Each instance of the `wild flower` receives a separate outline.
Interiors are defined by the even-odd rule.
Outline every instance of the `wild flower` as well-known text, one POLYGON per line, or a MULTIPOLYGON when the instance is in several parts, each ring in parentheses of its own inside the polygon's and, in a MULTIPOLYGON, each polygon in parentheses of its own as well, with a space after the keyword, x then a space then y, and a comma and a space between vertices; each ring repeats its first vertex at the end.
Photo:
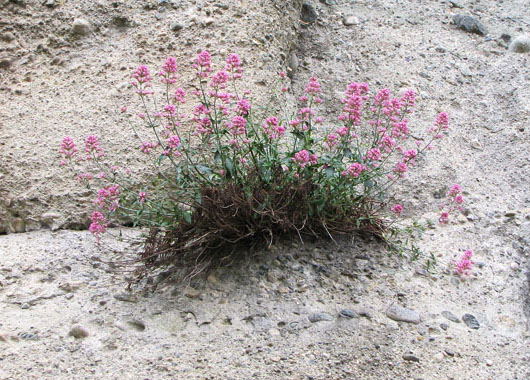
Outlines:
POLYGON ((461 193, 463 188, 458 184, 453 184, 449 190, 446 195, 446 200, 440 207, 441 211, 441 215, 438 221, 442 224, 447 224, 449 221, 450 215, 455 212, 462 212, 463 210, 462 206, 464 199, 461 193))
POLYGON ((394 204, 396 205, 392 206, 391 211, 398 216, 400 216, 403 210, 403 206, 399 204, 394 204))
POLYGON ((455 261, 454 262, 455 272, 456 274, 469 276, 470 275, 472 271, 472 267, 475 262, 471 259, 472 255, 472 251, 470 250, 466 250, 462 255, 459 260, 455 261))

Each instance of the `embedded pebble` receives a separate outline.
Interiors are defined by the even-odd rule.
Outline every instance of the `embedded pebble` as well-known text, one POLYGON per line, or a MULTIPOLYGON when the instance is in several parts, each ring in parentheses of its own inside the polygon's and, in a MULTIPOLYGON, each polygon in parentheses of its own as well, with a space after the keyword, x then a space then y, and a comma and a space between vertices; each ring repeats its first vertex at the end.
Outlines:
POLYGON ((352 310, 348 309, 344 309, 340 311, 339 314, 341 317, 354 318, 358 318, 360 317, 359 314, 352 310))
POLYGON ((90 24, 87 20, 83 19, 75 19, 72 25, 72 32, 75 34, 83 36, 88 34, 90 31, 90 24))
POLYGON ((89 336, 89 334, 88 330, 83 327, 79 325, 75 325, 77 326, 72 327, 68 335, 78 339, 84 338, 89 336))
POLYGON ((335 319, 330 314, 326 313, 313 313, 308 316, 309 321, 313 323, 319 322, 322 321, 332 321, 335 319))
POLYGON ((348 16, 343 18, 343 24, 346 26, 350 26, 359 24, 359 20, 357 17, 353 16, 348 16))
POLYGON ((420 359, 416 356, 412 354, 405 354, 401 356, 403 357, 402 358, 407 361, 418 362, 420 362, 420 359))
POLYGON ((457 28, 465 31, 471 33, 482 35, 486 35, 486 30, 482 23, 472 16, 458 14, 453 17, 453 21, 457 28))
POLYGON ((144 331, 146 328, 145 324, 143 321, 134 319, 136 320, 131 320, 127 322, 130 326, 139 331, 144 331))
POLYGON ((318 16, 315 10, 311 4, 307 3, 303 3, 300 16, 301 19, 304 23, 311 24, 315 22, 318 16))
POLYGON ((9 32, 6 32, 0 35, 0 40, 2 40, 6 42, 10 42, 14 40, 15 40, 15 35, 13 33, 9 32))
POLYGON ((114 295, 114 298, 120 301, 126 302, 130 302, 134 303, 138 302, 138 301, 137 297, 133 294, 132 293, 122 292, 124 293, 119 293, 114 295))
POLYGON ((480 325, 480 324, 476 318, 476 317, 471 314, 466 313, 466 314, 463 315, 462 319, 467 326, 472 329, 479 329, 480 325))
POLYGON ((391 319, 397 321, 416 324, 420 324, 420 316, 417 311, 399 306, 400 305, 392 304, 386 311, 386 316, 391 319))
POLYGON ((455 323, 461 323, 461 320, 455 315, 452 312, 448 311, 444 311, 440 314, 450 321, 454 322, 455 323))
POLYGON ((510 43, 509 48, 510 51, 520 53, 525 53, 530 51, 530 37, 529 37, 525 35, 521 35, 517 37, 510 43))

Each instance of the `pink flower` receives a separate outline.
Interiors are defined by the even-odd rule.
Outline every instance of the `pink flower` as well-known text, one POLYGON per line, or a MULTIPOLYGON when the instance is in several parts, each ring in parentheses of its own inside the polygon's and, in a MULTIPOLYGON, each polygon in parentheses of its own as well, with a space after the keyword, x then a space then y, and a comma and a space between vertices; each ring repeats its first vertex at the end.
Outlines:
POLYGON ((146 200, 146 192, 142 192, 144 191, 140 192, 139 193, 139 201, 140 203, 144 203, 146 200))
POLYGON ((147 154, 151 152, 154 147, 156 147, 156 144, 148 142, 142 142, 140 149, 142 153, 143 153, 147 154))
POLYGON ((173 135, 168 138, 167 142, 170 149, 177 149, 180 144, 180 139, 178 135, 173 135))
POLYGON ((338 135, 342 137, 346 136, 348 132, 348 127, 346 126, 342 126, 344 127, 339 128, 335 131, 338 135))
POLYGON ((226 83, 229 79, 229 77, 226 71, 218 71, 212 78, 210 85, 211 87, 220 88, 224 88, 226 83))
POLYGON ((314 154, 312 154, 306 150, 302 150, 298 152, 297 152, 292 159, 295 163, 299 164, 300 167, 303 168, 306 166, 311 164, 316 165, 318 162, 318 157, 314 154))
POLYGON ((177 88, 175 91, 174 96, 176 101, 180 103, 186 103, 186 98, 185 100, 186 94, 186 92, 181 88, 177 88))
POLYGON ((407 164, 404 162, 399 162, 394 169, 394 171, 399 177, 403 177, 403 175, 407 172, 408 168, 407 164))
POLYGON ((308 107, 304 107, 306 108, 302 108, 299 112, 299 115, 303 120, 307 120, 316 113, 310 108, 308 107))
POLYGON ((347 176, 355 178, 357 178, 365 171, 369 169, 364 165, 359 163, 353 163, 348 166, 346 170, 341 173, 342 176, 347 176))
POLYGON ((415 99, 416 95, 414 91, 412 90, 407 90, 403 95, 400 100, 402 104, 402 105, 408 109, 408 113, 412 113, 413 109, 415 105, 415 99))
POLYGON ((140 65, 133 74, 132 77, 137 80, 138 83, 143 84, 148 83, 152 80, 148 67, 144 65, 140 65))
POLYGON ((468 250, 463 253, 461 257, 458 261, 454 262, 455 268, 455 273, 462 275, 470 275, 472 270, 472 266, 475 262, 471 260, 472 254, 472 250, 468 250))
POLYGON ((89 135, 85 140, 85 151, 89 154, 94 154, 98 156, 96 157, 102 157, 104 156, 102 148, 99 145, 99 141, 97 137, 93 135, 89 135))
POLYGON ((461 196, 463 195, 457 195, 455 198, 455 203, 460 204, 462 204, 464 201, 463 197, 461 196))
POLYGON ((285 127, 279 125, 279 121, 278 118, 273 116, 266 119, 264 123, 262 123, 262 127, 265 134, 272 140, 272 139, 276 139, 284 135, 285 131, 285 127))
POLYGON ((158 73, 162 78, 161 80, 163 83, 172 84, 176 83, 177 77, 176 73, 177 69, 177 65, 176 60, 174 57, 168 57, 162 66, 162 70, 158 73))
POLYGON ((126 106, 122 106, 120 109, 121 112, 124 113, 127 111, 127 107, 126 106))
POLYGON ((376 95, 374 98, 374 105, 379 106, 383 105, 384 103, 390 99, 390 90, 385 88, 386 89, 381 89, 376 95))
POLYGON ((451 188, 448 193, 448 196, 455 196, 461 192, 461 188, 460 185, 456 184, 454 184, 451 188))
POLYGON ((74 142, 72 138, 68 136, 64 137, 61 146, 61 151, 63 155, 64 155, 66 159, 69 159, 76 155, 78 151, 74 142))
POLYGON ((377 148, 372 148, 366 152, 365 160, 379 161, 381 157, 381 151, 377 148))
POLYGON ((248 115, 249 111, 251 107, 249 102, 248 100, 243 98, 244 99, 239 100, 237 104, 237 111, 240 115, 244 116, 248 115))
POLYGON ((209 52, 205 50, 204 50, 200 52, 195 60, 195 64, 192 66, 199 71, 197 74, 200 77, 204 78, 208 77, 208 74, 211 70, 211 57, 209 52))
POLYGON ((286 77, 287 74, 286 73, 282 71, 282 72, 279 73, 279 75, 282 79, 286 77))
POLYGON ((102 213, 98 211, 94 211, 91 217, 91 222, 92 222, 89 227, 89 231, 96 236, 96 238, 99 243, 100 235, 106 232, 108 225, 108 223, 106 219, 102 213))
POLYGON ((336 134, 332 133, 330 133, 329 135, 328 133, 326 140, 326 145, 329 147, 327 148, 331 148, 337 145, 338 137, 336 134))
POLYGON ((390 210, 398 216, 400 216, 403 210, 403 206, 399 204, 395 204, 390 210))
POLYGON ((447 224, 449 220, 449 213, 447 212, 442 212, 440 216, 439 221, 442 224, 447 224))
POLYGON ((309 95, 316 95, 321 92, 321 87, 316 77, 311 77, 310 80, 305 89, 305 93, 309 95))
POLYGON ((231 73, 230 79, 235 80, 233 79, 238 79, 242 77, 242 69, 240 66, 240 59, 238 55, 236 54, 231 54, 226 60, 226 64, 225 69, 231 73))
POLYGON ((88 173, 79 173, 77 177, 78 180, 81 181, 89 181, 93 178, 92 174, 88 173))

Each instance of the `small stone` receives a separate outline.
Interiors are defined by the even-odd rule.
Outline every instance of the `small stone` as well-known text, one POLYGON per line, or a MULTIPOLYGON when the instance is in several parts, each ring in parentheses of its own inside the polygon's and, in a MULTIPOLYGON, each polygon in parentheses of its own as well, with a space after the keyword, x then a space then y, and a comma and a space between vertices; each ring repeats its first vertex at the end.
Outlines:
POLYGON ((114 298, 120 301, 126 302, 130 302, 134 303, 138 302, 138 300, 136 296, 134 294, 126 292, 122 292, 124 293, 119 293, 114 295, 114 298))
POLYGON ((441 329, 445 331, 449 328, 449 325, 446 323, 441 323, 440 326, 441 329))
POLYGON ((462 319, 467 326, 472 329, 479 329, 480 325, 480 324, 476 318, 476 317, 470 314, 467 313, 463 315, 462 319))
POLYGON ((88 330, 83 327, 79 325, 75 325, 77 326, 72 327, 68 335, 71 336, 72 336, 76 339, 78 339, 85 338, 89 336, 89 334, 88 330))
POLYGON ((486 30, 482 23, 472 16, 458 14, 453 17, 453 21, 457 28, 465 31, 471 33, 482 35, 486 35, 486 30))
POLYGON ((311 24, 315 22, 316 21, 318 16, 315 10, 311 4, 307 3, 303 3, 301 11, 301 15, 300 17, 303 22, 307 24, 311 24))
POLYGON ((449 0, 449 4, 450 2, 451 7, 458 8, 463 8, 463 5, 458 2, 454 0, 449 0))
POLYGON ((519 264, 515 262, 513 262, 510 264, 510 268, 514 271, 517 271, 519 268, 519 264))
POLYGON ((131 320, 127 322, 130 326, 139 331, 144 331, 146 328, 145 324, 143 321, 134 319, 136 320, 131 320))
POLYGON ((433 356, 434 359, 439 362, 444 360, 444 356, 443 353, 439 352, 433 356))
POLYGON ((83 36, 89 34, 90 30, 90 24, 87 20, 83 19, 75 19, 72 25, 72 32, 75 34, 83 36))
POLYGON ((336 0, 319 0, 321 4, 322 3, 326 5, 335 5, 337 4, 336 0))
POLYGON ((189 298, 193 299, 197 298, 202 294, 198 290, 191 287, 187 287, 184 291, 184 295, 189 298))
POLYGON ((21 305, 21 309, 26 310, 30 308, 30 305, 28 303, 24 303, 21 305))
POLYGON ((18 338, 25 340, 37 341, 40 339, 38 335, 33 333, 27 332, 23 332, 18 334, 18 338))
POLYGON ((493 361, 489 360, 486 360, 486 365, 489 366, 493 366, 493 361))
POLYGON ((428 271, 422 268, 416 268, 415 272, 416 272, 417 275, 424 276, 428 276, 428 271))
POLYGON ((310 322, 315 323, 322 321, 332 321, 335 319, 329 314, 325 313, 321 312, 323 313, 314 313, 309 315, 308 318, 310 322))
POLYGON ((510 43, 509 48, 510 51, 520 53, 525 53, 530 51, 530 38, 525 35, 521 35, 517 37, 510 43))
POLYGON ((292 52, 289 57, 288 62, 288 76, 291 78, 297 70, 297 69, 299 65, 299 61, 297 55, 293 52, 292 52))
POLYGON ((173 32, 177 32, 183 29, 184 27, 185 26, 177 22, 176 22, 172 24, 171 25, 170 27, 173 32))
POLYGON ((278 362, 282 359, 281 358, 277 356, 273 356, 272 358, 271 356, 271 361, 274 362, 278 362))
POLYGON ((393 320, 398 321, 409 323, 418 324, 421 322, 419 313, 414 310, 405 308, 395 304, 392 304, 386 311, 387 317, 393 320))
POLYGON ((12 60, 10 58, 4 57, 0 57, 0 69, 6 69, 10 68, 12 64, 12 60))
POLYGON ((359 20, 357 17, 353 16, 348 16, 343 18, 343 24, 346 26, 358 25, 359 24, 359 20))
POLYGON ((54 8, 58 5, 57 4, 55 0, 46 0, 44 4, 46 7, 50 8, 54 8))
POLYGON ((455 323, 461 323, 461 320, 455 315, 452 312, 448 311, 444 311, 440 314, 450 321, 454 322, 455 323))
POLYGON ((8 338, 7 334, 1 333, 0 334, 0 342, 2 342, 6 343, 8 338))
POLYGON ((420 359, 414 355, 412 354, 405 354, 401 356, 403 357, 402 358, 407 361, 418 362, 420 362, 420 359))
POLYGON ((6 42, 10 42, 14 40, 15 40, 15 35, 13 33, 9 32, 6 32, 0 35, 0 40, 2 40, 6 42))
POLYGON ((359 314, 352 310, 348 309, 344 309, 339 312, 339 316, 349 318, 360 318, 359 314))
POLYGON ((455 355, 454 351, 453 351, 449 349, 445 349, 444 352, 449 356, 454 357, 455 355))
POLYGON ((114 16, 111 21, 114 26, 122 28, 128 27, 132 26, 133 22, 128 18, 125 16, 114 16))

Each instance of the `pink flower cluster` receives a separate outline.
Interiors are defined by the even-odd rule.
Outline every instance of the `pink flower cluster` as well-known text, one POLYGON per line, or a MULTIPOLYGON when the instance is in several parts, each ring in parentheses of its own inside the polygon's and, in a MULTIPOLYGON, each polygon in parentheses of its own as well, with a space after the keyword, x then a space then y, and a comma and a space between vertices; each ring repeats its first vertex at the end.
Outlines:
POLYGON ((85 140, 85 151, 87 154, 86 159, 89 160, 94 156, 97 158, 100 158, 104 156, 103 150, 100 146, 98 137, 97 137, 93 135, 89 135, 85 140))
POLYGON ((443 224, 447 224, 449 220, 450 214, 456 210, 462 213, 462 206, 464 199, 461 193, 462 191, 460 185, 454 184, 447 193, 447 197, 448 201, 440 206, 442 211, 439 220, 439 222, 443 224))
POLYGON ((470 250, 466 250, 462 255, 459 260, 454 262, 455 269, 455 273, 459 274, 460 275, 470 275, 472 270, 472 267, 475 262, 471 260, 472 255, 472 251, 470 250))
POLYGON ((154 93, 150 88, 151 86, 152 77, 150 76, 150 72, 147 66, 141 64, 131 76, 136 80, 131 82, 131 85, 136 88, 136 92, 141 96, 149 95, 154 93))
POLYGON ((399 204, 395 204, 391 209, 392 212, 398 216, 400 216, 403 210, 403 206, 399 204))
POLYGON ((97 198, 94 202, 99 208, 103 209, 108 206, 109 211, 115 211, 119 206, 119 197, 120 193, 118 185, 112 185, 107 187, 101 188, 97 193, 97 198))
POLYGON ((318 162, 318 158, 316 154, 312 154, 308 151, 306 150, 302 150, 296 153, 295 153, 293 159, 292 157, 292 161, 296 163, 302 168, 309 165, 316 165, 318 162))
POLYGON ((277 139, 283 136, 284 135, 286 130, 284 126, 280 125, 279 120, 278 118, 273 116, 266 119, 264 123, 262 123, 262 127, 265 135, 266 135, 272 140, 277 139))
POLYGON ((168 57, 162 66, 162 70, 159 73, 160 77, 161 75, 161 80, 163 83, 172 84, 176 83, 177 79, 176 70, 177 72, 177 66, 176 59, 173 57, 168 57))
POLYGON ((233 80, 238 79, 242 77, 242 70, 239 56, 236 54, 231 54, 226 60, 225 70, 229 72, 231 74, 229 79, 233 80))
POLYGON ((348 166, 346 170, 344 170, 341 174, 342 176, 346 176, 354 178, 356 178, 360 177, 363 172, 368 170, 367 166, 363 164, 357 163, 353 163, 348 166))
POLYGON ((210 72, 211 72, 211 56, 209 52, 205 50, 202 50, 198 55, 193 66, 198 72, 197 71, 197 75, 201 78, 206 78, 208 77, 210 72))
POLYGON ((100 235, 106 232, 108 226, 108 222, 104 215, 100 212, 98 211, 94 211, 91 217, 91 223, 89 227, 89 231, 96 236, 98 243, 100 239, 100 235))
POLYGON ((342 100, 344 107, 343 112, 339 115, 338 119, 341 121, 351 121, 353 125, 358 125, 361 119, 362 105, 363 100, 366 100, 369 89, 368 85, 365 83, 358 83, 354 82, 349 84, 345 92, 345 96, 342 100))
POLYGON ((64 137, 61 146, 61 151, 64 156, 66 159, 70 159, 74 157, 77 153, 78 151, 75 144, 73 139, 72 138, 67 136, 68 137, 64 137))

